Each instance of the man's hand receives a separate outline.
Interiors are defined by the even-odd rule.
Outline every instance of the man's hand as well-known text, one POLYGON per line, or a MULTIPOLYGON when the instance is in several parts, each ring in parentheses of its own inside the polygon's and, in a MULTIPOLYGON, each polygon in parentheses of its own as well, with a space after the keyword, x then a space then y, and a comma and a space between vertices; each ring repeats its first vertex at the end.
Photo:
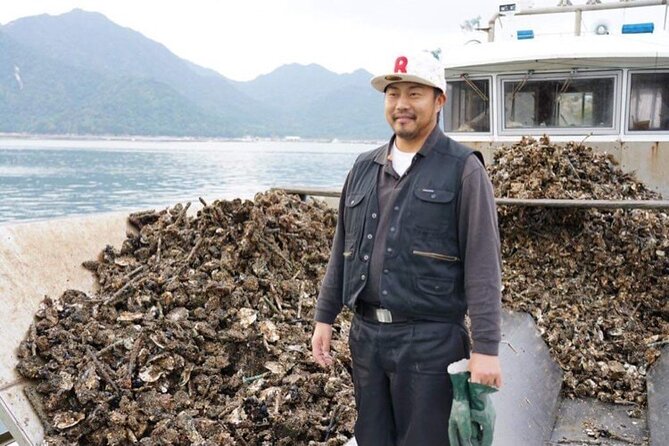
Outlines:
POLYGON ((502 376, 500 363, 498 357, 479 353, 472 353, 469 362, 469 370, 471 374, 470 382, 483 384, 499 388, 502 386, 502 376))
POLYGON ((316 322, 314 332, 312 338, 312 353, 315 361, 323 367, 328 367, 333 364, 333 360, 330 354, 330 344, 332 336, 332 326, 328 324, 320 322, 316 322))

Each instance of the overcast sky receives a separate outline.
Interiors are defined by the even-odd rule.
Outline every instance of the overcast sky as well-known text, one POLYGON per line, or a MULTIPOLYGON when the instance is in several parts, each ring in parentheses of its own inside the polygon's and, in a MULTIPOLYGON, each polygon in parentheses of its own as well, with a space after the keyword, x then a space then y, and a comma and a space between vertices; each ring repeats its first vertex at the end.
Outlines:
MULTIPOLYGON (((0 7, 0 23, 5 24, 18 18, 45 13, 55 15, 77 8, 99 12, 118 24, 135 30, 163 44, 180 57, 217 71, 230 79, 249 80, 287 63, 316 63, 338 73, 350 72, 361 67, 373 73, 387 70, 398 53, 426 49, 444 48, 467 38, 459 29, 465 20, 480 16, 484 25, 497 10, 498 5, 509 1, 486 0, 256 0, 2 0, 0 7)), ((535 0, 534 6, 555 6, 559 0, 535 0)))

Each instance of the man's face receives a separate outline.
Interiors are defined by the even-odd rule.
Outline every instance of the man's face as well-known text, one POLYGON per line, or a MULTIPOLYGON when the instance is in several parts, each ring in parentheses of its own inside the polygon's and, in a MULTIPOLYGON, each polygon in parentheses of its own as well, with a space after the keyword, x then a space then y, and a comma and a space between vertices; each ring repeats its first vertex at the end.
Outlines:
POLYGON ((409 82, 398 82, 389 85, 386 89, 385 96, 385 115, 388 122, 398 137, 407 140, 413 140, 427 136, 432 130, 436 124, 437 114, 444 104, 445 98, 444 94, 436 95, 433 88, 425 85, 409 82))

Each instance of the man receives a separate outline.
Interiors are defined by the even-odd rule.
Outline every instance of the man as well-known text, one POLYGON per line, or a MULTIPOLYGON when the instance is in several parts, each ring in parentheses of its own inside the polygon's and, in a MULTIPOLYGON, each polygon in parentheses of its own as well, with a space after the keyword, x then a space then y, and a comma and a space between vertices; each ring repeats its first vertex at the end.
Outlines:
POLYGON ((467 310, 470 316, 473 345, 469 366, 472 381, 499 387, 502 383, 500 365, 497 356, 500 338, 501 268, 498 226, 492 187, 482 163, 481 155, 445 136, 437 126, 438 116, 446 100, 443 70, 429 52, 412 57, 399 56, 394 62, 393 73, 372 78, 372 86, 385 94, 385 116, 394 133, 389 143, 359 157, 347 177, 340 200, 338 222, 329 262, 317 303, 312 348, 315 361, 324 367, 333 364, 329 353, 333 322, 344 304, 355 312, 349 337, 358 418, 354 429, 358 446, 442 446, 448 443, 448 422, 452 401, 452 389, 446 368, 449 364, 469 356, 469 338, 463 322, 467 310))

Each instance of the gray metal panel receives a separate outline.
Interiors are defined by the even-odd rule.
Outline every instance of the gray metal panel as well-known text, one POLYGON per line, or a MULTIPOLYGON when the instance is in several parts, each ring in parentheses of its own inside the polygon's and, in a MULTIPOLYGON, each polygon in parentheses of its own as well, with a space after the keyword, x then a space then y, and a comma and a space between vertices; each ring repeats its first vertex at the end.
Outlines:
POLYGON ((26 384, 17 384, 8 389, 5 389, 0 392, 0 417, 9 429, 10 432, 17 443, 22 446, 33 446, 41 443, 44 436, 44 432, 40 421, 34 412, 23 391, 26 384))
POLYGON ((610 446, 627 446, 631 444, 646 444, 648 433, 646 420, 642 419, 630 418, 627 413, 629 406, 611 404, 602 402, 595 399, 579 399, 575 400, 565 399, 561 402, 558 413, 558 417, 549 445, 579 446, 597 441, 610 446))
POLYGON ((665 446, 669 444, 669 347, 665 347, 662 352, 661 356, 651 368, 647 377, 648 407, 648 425, 650 433, 650 446, 665 446))
POLYGON ((502 314, 502 334, 503 340, 500 346, 500 359, 503 375, 503 388, 492 396, 497 415, 494 446, 536 446, 544 444, 550 437, 555 422, 562 379, 562 371, 556 362, 551 358, 549 350, 539 334, 533 319, 529 314, 504 310, 502 314))
POLYGON ((0 300, 3 304, 3 322, 0 326, 0 419, 21 446, 41 443, 44 434, 41 424, 23 393, 26 380, 19 376, 15 370, 17 362, 17 347, 28 331, 34 314, 45 295, 57 299, 68 287, 90 292, 94 285, 93 275, 80 266, 83 261, 96 258, 106 244, 120 246, 125 237, 127 213, 117 213, 0 226, 0 300))
POLYGON ((8 444, 13 441, 12 436, 8 431, 4 424, 0 421, 0 445, 3 445, 8 444))

